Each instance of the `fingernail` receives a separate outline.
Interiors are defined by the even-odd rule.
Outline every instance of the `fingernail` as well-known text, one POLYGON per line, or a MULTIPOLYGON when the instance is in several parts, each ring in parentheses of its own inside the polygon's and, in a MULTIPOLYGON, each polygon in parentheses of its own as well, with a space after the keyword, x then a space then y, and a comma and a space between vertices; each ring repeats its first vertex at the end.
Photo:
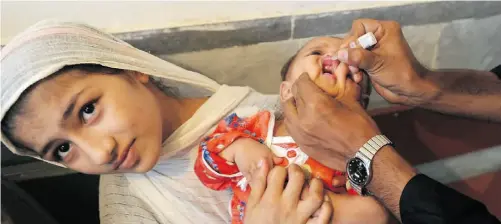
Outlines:
POLYGON ((353 66, 349 66, 349 69, 352 74, 357 72, 360 70, 358 68, 353 66))
POLYGON ((343 61, 347 61, 348 56, 348 52, 347 49, 342 49, 338 51, 337 55, 339 60, 343 61))
POLYGON ((325 195, 324 197, 324 201, 327 202, 331 201, 330 200, 329 196, 325 195))
POLYGON ((356 44, 353 40, 352 43, 351 41, 349 45, 350 47, 351 48, 356 48, 357 45, 356 44))

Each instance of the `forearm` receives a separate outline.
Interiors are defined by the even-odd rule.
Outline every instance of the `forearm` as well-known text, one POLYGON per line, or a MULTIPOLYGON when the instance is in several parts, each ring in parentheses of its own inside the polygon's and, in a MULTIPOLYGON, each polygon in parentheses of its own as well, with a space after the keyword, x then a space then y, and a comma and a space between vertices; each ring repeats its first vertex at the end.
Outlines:
POLYGON ((388 209, 393 213, 398 220, 401 220, 400 213, 400 206, 399 204, 402 193, 409 180, 416 175, 414 168, 397 153, 393 147, 389 146, 385 146, 374 157, 372 166, 373 172, 373 177, 367 189, 374 194, 385 206, 388 209))
POLYGON ((383 224, 396 223, 396 220, 390 215, 388 210, 379 202, 373 197, 356 196, 345 194, 339 194, 326 190, 326 194, 329 196, 333 209, 332 219, 332 223, 360 223, 383 224))
POLYGON ((421 106, 425 108, 440 112, 454 114, 476 118, 498 121, 501 121, 501 80, 497 78, 495 74, 490 72, 484 71, 468 70, 465 69, 461 70, 437 70, 428 72, 424 78, 435 86, 437 93, 435 97, 421 106))

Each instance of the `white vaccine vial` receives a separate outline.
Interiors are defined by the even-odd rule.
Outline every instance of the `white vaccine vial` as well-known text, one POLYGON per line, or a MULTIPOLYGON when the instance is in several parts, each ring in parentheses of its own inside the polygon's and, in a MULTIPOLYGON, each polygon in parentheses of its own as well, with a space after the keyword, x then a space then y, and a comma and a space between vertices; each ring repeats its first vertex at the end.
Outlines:
POLYGON ((377 40, 375 36, 372 32, 369 32, 361 36, 357 39, 358 44, 363 48, 366 49, 373 46, 377 43, 377 40))

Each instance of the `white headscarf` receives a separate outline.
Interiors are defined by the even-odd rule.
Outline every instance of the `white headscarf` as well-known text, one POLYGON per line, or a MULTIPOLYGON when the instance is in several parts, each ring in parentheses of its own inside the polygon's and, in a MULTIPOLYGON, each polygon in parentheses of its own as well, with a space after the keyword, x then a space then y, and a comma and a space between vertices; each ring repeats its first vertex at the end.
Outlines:
MULTIPOLYGON (((175 88, 180 97, 198 97, 211 95, 215 92, 228 92, 224 94, 218 94, 225 102, 217 108, 200 108, 218 115, 211 119, 209 115, 203 120, 188 122, 173 134, 165 143, 179 146, 191 139, 198 138, 206 132, 206 128, 212 125, 215 120, 235 107, 249 92, 251 88, 243 87, 234 87, 222 86, 207 77, 195 72, 191 72, 157 57, 133 47, 127 43, 95 28, 81 24, 69 22, 50 21, 39 22, 17 36, 2 49, 1 56, 1 120, 18 99, 21 94, 30 86, 54 73, 67 65, 80 64, 98 64, 108 67, 135 71, 150 75, 168 87, 175 88), (204 126, 205 119, 208 123, 204 126)), ((17 149, 3 132, 1 141, 15 154, 26 155, 21 149, 17 149)), ((36 155, 27 154, 38 159, 36 155)))

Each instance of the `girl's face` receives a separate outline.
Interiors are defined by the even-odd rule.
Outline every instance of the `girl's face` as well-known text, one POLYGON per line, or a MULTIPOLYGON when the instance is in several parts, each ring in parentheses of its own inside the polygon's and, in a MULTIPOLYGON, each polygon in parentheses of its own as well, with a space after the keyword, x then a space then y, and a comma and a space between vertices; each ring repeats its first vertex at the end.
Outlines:
POLYGON ((74 170, 85 173, 94 174, 125 172, 145 172, 151 169, 156 163, 159 157, 162 143, 162 117, 159 103, 148 85, 148 75, 125 70, 124 74, 114 75, 94 73, 86 74, 78 70, 72 70, 41 82, 27 96, 27 100, 23 111, 15 118, 16 126, 14 136, 25 146, 36 151, 44 159, 59 162, 74 170))

